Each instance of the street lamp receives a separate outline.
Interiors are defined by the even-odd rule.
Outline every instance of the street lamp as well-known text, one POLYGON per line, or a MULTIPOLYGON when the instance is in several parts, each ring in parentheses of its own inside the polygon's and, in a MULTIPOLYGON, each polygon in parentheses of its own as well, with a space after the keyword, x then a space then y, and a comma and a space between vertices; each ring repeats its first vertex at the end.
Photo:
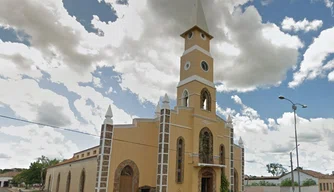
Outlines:
POLYGON ((299 192, 301 192, 300 177, 300 173, 299 168, 300 168, 299 164, 299 160, 298 145, 297 135, 296 120, 296 115, 297 105, 301 106, 303 108, 307 108, 307 106, 299 103, 295 103, 290 100, 291 99, 286 98, 283 96, 279 96, 279 99, 283 100, 287 100, 288 101, 292 104, 292 108, 294 112, 294 119, 295 135, 296 150, 297 164, 297 168, 298 180, 298 184, 299 192))
MULTIPOLYGON (((292 155, 292 151, 296 149, 296 147, 290 151, 290 159, 291 167, 290 165, 291 169, 291 173, 292 187, 292 191, 295 192, 294 182, 293 167, 292 155)), ((296 145, 299 146, 300 146, 300 144, 296 145)))

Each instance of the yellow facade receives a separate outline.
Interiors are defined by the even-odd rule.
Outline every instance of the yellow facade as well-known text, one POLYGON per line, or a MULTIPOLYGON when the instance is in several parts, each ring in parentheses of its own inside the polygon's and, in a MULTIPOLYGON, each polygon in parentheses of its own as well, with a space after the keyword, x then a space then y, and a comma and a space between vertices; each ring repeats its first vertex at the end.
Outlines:
MULTIPOLYGON (((244 169, 243 159, 244 152, 242 140, 239 141, 239 146, 234 144, 232 119, 226 121, 216 115, 216 90, 214 84, 214 62, 210 52, 210 41, 213 37, 206 31, 202 30, 200 26, 194 26, 181 35, 185 42, 185 51, 180 60, 180 81, 177 87, 177 105, 171 110, 167 94, 157 108, 155 118, 147 119, 134 119, 131 125, 113 125, 110 107, 106 115, 106 119, 101 129, 101 141, 99 146, 83 151, 74 154, 72 159, 48 169, 47 178, 51 177, 51 182, 46 181, 46 188, 51 184, 57 182, 55 175, 59 174, 64 178, 69 171, 75 175, 70 191, 77 191, 116 192, 134 192, 138 191, 177 192, 220 192, 222 170, 230 184, 231 192, 239 192, 244 191, 243 181, 244 169), (80 175, 84 168, 86 175, 86 181, 84 190, 80 189, 80 175)), ((57 189, 55 183, 49 188, 55 191, 66 191, 66 180, 61 179, 60 184, 63 188, 57 189)))

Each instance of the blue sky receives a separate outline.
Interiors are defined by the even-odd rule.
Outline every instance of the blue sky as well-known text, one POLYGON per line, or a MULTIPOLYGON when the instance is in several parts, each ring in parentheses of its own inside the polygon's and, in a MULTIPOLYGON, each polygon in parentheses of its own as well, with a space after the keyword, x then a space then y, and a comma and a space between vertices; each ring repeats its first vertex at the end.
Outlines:
MULTIPOLYGON (((0 13, 0 62, 4 64, 0 69, 0 85, 5 88, 0 91, 0 114, 32 121, 37 121, 93 134, 98 134, 107 106, 112 105, 115 123, 131 123, 131 118, 142 117, 153 117, 155 107, 161 96, 168 92, 172 100, 171 106, 175 106, 176 88, 179 76, 179 59, 183 51, 183 39, 178 36, 190 27, 189 23, 191 14, 190 0, 164 2, 148 0, 141 2, 129 0, 89 0, 85 1, 71 0, 40 2, 36 0, 30 0, 22 4, 17 0, 3 3, 0 13), (5 11, 15 7, 18 13, 23 13, 25 17, 19 14, 8 15, 5 11)), ((286 101, 279 100, 278 96, 283 95, 292 100, 308 105, 308 109, 298 109, 302 154, 304 167, 326 172, 320 165, 334 160, 334 144, 329 137, 334 134, 333 100, 334 92, 334 6, 332 0, 274 0, 234 1, 230 0, 212 3, 202 1, 210 32, 216 37, 211 42, 212 54, 215 60, 215 83, 217 87, 217 114, 224 118, 229 114, 233 116, 236 138, 242 137, 245 142, 248 160, 246 173, 254 175, 259 174, 263 175, 267 174, 262 164, 281 161, 282 165, 288 164, 288 160, 281 160, 280 156, 293 148, 293 141, 291 105, 286 101), (260 137, 259 141, 255 142, 253 137, 260 137)), ((28 166, 30 161, 43 154, 53 157, 69 158, 75 152, 98 144, 98 138, 19 122, 1 118, 0 123, 0 146, 13 150, 0 153, 0 168, 28 166), (48 144, 37 142, 38 138, 49 138, 48 144), (29 151, 25 154, 16 154, 23 148, 29 151), (42 150, 31 150, 37 148, 42 150)), ((329 169, 334 169, 334 163, 329 169)))

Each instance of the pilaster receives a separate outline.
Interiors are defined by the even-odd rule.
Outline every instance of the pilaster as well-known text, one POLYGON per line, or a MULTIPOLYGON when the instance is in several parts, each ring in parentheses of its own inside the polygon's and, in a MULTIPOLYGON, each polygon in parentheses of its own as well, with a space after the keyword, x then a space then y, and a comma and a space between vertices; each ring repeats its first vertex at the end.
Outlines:
POLYGON ((163 104, 160 115, 159 134, 159 138, 158 142, 159 146, 158 153, 157 177, 157 192, 167 192, 168 190, 168 174, 169 156, 169 152, 170 124, 170 112, 169 99, 167 95, 168 94, 166 94, 163 101, 163 104))
POLYGON ((108 184, 110 172, 110 163, 112 151, 113 130, 113 126, 112 115, 111 107, 109 106, 104 123, 101 128, 100 143, 100 149, 99 154, 97 160, 97 172, 96 183, 95 192, 108 192, 108 184))

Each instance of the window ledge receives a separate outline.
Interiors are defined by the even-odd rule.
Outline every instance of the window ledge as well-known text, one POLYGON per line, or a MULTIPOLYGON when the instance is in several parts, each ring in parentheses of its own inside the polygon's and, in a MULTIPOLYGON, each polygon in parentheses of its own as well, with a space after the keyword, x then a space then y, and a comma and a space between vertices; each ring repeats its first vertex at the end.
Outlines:
POLYGON ((197 163, 199 164, 194 166, 197 167, 220 167, 221 168, 226 167, 226 165, 218 164, 211 164, 201 163, 197 163))

